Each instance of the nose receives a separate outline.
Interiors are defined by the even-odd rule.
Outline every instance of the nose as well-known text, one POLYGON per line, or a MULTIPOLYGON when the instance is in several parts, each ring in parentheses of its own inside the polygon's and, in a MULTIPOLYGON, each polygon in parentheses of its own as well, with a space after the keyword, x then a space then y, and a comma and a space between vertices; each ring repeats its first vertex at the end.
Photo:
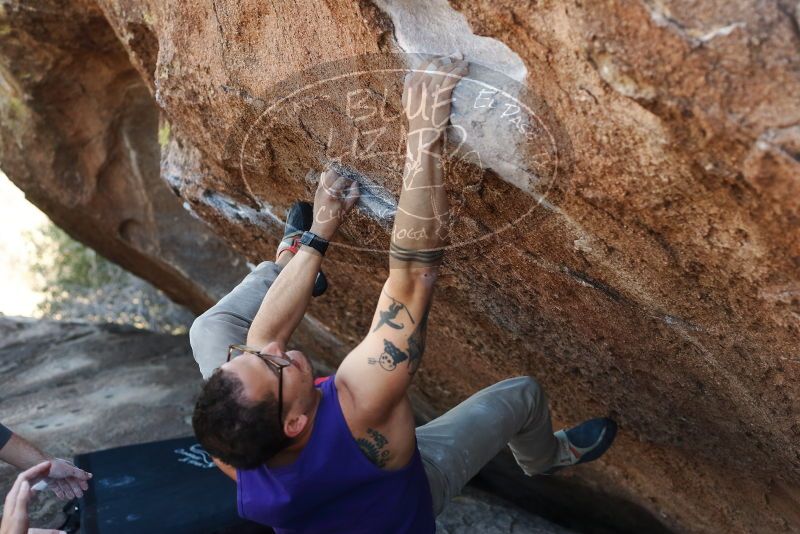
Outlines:
POLYGON ((306 365, 300 360, 303 360, 302 355, 303 354, 296 350, 291 350, 284 354, 284 358, 285 357, 291 361, 291 364, 301 371, 306 371, 306 365))
POLYGON ((287 359, 289 359, 291 363, 291 365, 295 366, 297 369, 302 371, 303 370, 298 360, 290 357, 289 355, 286 355, 287 359))

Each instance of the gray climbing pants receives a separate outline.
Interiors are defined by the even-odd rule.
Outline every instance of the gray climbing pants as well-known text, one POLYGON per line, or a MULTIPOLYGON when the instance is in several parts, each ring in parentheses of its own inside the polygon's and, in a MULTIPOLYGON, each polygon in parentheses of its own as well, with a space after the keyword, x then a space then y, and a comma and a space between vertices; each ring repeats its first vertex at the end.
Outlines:
MULTIPOLYGON (((523 376, 504 380, 477 392, 441 416, 416 429, 417 442, 431 489, 435 515, 439 514, 450 500, 459 494, 470 479, 508 445, 517 462, 526 474, 532 475, 546 470, 555 463, 558 453, 558 442, 553 433, 545 394, 534 378, 523 376)), ((228 345, 244 342, 249 328, 267 291, 281 270, 274 262, 263 262, 230 293, 194 321, 190 333, 190 340, 195 358, 205 379, 226 360, 228 345)))
POLYGON ((527 475, 533 475, 551 468, 557 460, 559 444, 553 434, 547 401, 541 386, 532 378, 525 375, 501 381, 477 392, 441 416, 416 429, 417 442, 432 492, 434 511, 437 516, 452 498, 458 495, 470 479, 508 445, 518 464, 527 475))

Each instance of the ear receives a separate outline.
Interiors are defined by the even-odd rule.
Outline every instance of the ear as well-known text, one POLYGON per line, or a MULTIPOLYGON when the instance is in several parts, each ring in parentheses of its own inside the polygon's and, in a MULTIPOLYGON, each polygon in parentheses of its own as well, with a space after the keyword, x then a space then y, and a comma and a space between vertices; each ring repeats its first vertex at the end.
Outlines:
POLYGON ((289 438, 293 438, 299 434, 303 431, 308 422, 308 416, 304 414, 293 416, 287 419, 284 425, 284 432, 289 438))

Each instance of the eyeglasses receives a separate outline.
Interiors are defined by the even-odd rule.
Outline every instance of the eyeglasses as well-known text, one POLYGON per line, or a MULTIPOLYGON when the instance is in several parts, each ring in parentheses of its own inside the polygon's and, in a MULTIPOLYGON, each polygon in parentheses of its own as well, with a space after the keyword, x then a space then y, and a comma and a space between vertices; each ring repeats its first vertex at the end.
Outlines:
POLYGON ((276 356, 269 354, 263 353, 256 349, 243 345, 234 344, 229 346, 228 350, 227 363, 232 359, 245 353, 253 354, 266 363, 268 367, 278 376, 279 382, 278 409, 279 421, 279 425, 283 427, 282 408, 282 369, 291 365, 291 360, 280 356, 276 356))

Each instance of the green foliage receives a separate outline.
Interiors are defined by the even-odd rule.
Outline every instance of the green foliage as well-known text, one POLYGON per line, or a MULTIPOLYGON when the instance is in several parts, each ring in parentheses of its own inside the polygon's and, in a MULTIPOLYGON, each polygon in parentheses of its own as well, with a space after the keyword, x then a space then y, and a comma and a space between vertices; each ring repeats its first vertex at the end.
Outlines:
POLYGON ((163 120, 163 121, 159 128, 158 133, 158 139, 160 147, 163 149, 168 145, 170 138, 171 132, 171 128, 170 124, 167 120, 163 120))
POLYGON ((38 279, 38 289, 45 296, 38 309, 42 315, 53 319, 84 320, 91 322, 112 322, 160 331, 175 333, 185 332, 191 320, 190 313, 171 302, 158 290, 102 257, 93 250, 74 240, 65 232, 50 222, 29 237, 34 245, 36 259, 30 267, 38 279))
POLYGON ((99 255, 93 250, 74 240, 60 228, 51 223, 41 228, 39 235, 34 237, 34 247, 37 260, 32 266, 33 271, 47 283, 40 289, 48 295, 47 302, 43 303, 45 313, 54 305, 58 305, 63 293, 70 293, 93 289, 100 289, 111 283, 123 283, 125 272, 118 267, 99 255))

